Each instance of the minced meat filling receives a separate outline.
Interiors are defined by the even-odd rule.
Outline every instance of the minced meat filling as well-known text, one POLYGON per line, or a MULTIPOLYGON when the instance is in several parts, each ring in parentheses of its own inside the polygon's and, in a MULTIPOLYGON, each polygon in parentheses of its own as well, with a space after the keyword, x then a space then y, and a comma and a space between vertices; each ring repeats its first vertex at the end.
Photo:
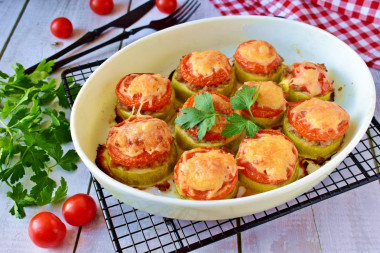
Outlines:
POLYGON ((229 83, 231 83, 230 82, 232 78, 232 74, 222 83, 214 85, 206 86, 198 86, 190 83, 186 81, 183 77, 179 68, 176 69, 176 74, 175 78, 177 81, 182 83, 186 85, 187 88, 194 92, 207 91, 212 91, 216 92, 217 90, 217 89, 221 88, 229 83))
MULTIPOLYGON (((309 140, 304 137, 297 132, 296 133, 296 129, 289 123, 288 124, 289 126, 288 131, 290 132, 299 138, 308 145, 319 146, 323 148, 328 146, 332 144, 335 140, 321 141, 315 141, 309 140)), ((289 120, 287 119, 286 119, 287 121, 289 120)))

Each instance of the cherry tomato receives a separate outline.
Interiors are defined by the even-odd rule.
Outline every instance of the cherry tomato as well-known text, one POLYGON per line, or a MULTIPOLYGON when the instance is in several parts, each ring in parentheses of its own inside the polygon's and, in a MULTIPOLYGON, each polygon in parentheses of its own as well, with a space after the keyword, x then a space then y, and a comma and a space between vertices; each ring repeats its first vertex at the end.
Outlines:
POLYGON ((79 193, 79 194, 74 195, 66 200, 62 208, 63 217, 70 225, 77 226, 85 225, 86 224, 93 220, 96 215, 97 209, 96 204, 92 197, 86 194, 79 193))
POLYGON ((41 212, 33 217, 29 224, 28 232, 31 239, 36 245, 42 248, 50 248, 55 247, 61 244, 65 238, 66 232, 66 226, 57 216, 52 213, 48 212, 41 212))
POLYGON ((65 38, 69 37, 72 33, 73 32, 73 28, 72 24, 70 20, 64 17, 59 17, 55 19, 54 19, 51 24, 50 27, 51 33, 55 36, 59 38, 65 38))
POLYGON ((175 0, 156 0, 156 5, 159 10, 160 11, 164 13, 170 14, 174 12, 176 9, 177 5, 177 1, 175 0))
POLYGON ((90 7, 96 14, 103 15, 107 14, 111 12, 114 6, 113 0, 90 0, 90 4, 89 2, 90 7))

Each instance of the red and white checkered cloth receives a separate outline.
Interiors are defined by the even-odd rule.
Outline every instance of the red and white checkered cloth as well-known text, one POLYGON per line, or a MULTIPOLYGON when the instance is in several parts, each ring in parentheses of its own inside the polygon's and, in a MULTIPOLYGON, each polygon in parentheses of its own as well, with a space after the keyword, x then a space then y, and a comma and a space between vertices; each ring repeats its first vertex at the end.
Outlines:
POLYGON ((222 15, 253 15, 276 16, 281 16, 288 19, 301 21, 316 26, 329 32, 342 40, 353 48, 363 59, 369 67, 380 69, 380 0, 281 0, 277 1, 269 0, 208 0, 212 2, 222 15))

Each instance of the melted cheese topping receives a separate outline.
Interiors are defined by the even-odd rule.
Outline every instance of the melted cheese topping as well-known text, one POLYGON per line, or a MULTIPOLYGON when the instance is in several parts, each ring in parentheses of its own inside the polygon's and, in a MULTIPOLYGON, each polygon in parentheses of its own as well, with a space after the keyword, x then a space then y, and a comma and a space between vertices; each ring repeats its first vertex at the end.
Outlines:
POLYGON ((222 53, 218 51, 214 50, 209 50, 201 52, 197 51, 192 52, 188 62, 192 67, 192 75, 197 76, 209 76, 220 70, 222 70, 229 74, 231 71, 231 67, 227 57, 222 53))
POLYGON ((333 102, 325 101, 319 100, 321 99, 311 98, 313 99, 307 100, 293 108, 291 112, 293 116, 291 117, 296 117, 297 114, 306 114, 302 120, 306 121, 312 128, 319 129, 330 129, 337 130, 340 123, 345 120, 349 121, 350 116, 345 110, 338 105, 333 102))
POLYGON ((143 74, 138 76, 131 81, 129 85, 123 83, 123 87, 120 92, 124 95, 131 97, 137 96, 141 96, 140 103, 142 104, 149 101, 151 107, 151 104, 154 97, 161 97, 167 92, 169 80, 161 75, 159 74, 149 75, 151 74, 143 74))
POLYGON ((277 110, 280 109, 284 110, 286 106, 287 100, 286 102, 282 88, 277 85, 276 83, 270 81, 266 82, 247 82, 243 84, 253 87, 251 86, 257 86, 261 85, 259 93, 257 100, 256 100, 259 107, 264 107, 273 109, 277 110))
POLYGON ((268 175, 271 179, 278 180, 287 180, 287 170, 292 168, 292 166, 297 162, 297 154, 292 153, 295 148, 294 144, 281 135, 266 134, 262 133, 258 134, 258 138, 250 138, 241 143, 239 150, 238 157, 241 161, 249 162, 260 173, 268 175))
POLYGON ((186 151, 183 155, 184 158, 182 163, 180 163, 179 168, 182 176, 178 178, 178 185, 183 189, 188 189, 190 192, 195 190, 202 191, 208 191, 208 198, 214 196, 222 187, 224 182, 227 182, 236 176, 238 169, 236 162, 232 154, 226 153, 222 153, 217 150, 212 150, 206 153, 197 153, 189 159, 186 158, 186 152, 194 152, 194 150, 190 151, 186 151))
POLYGON ((265 41, 256 40, 251 42, 243 44, 238 48, 240 55, 241 55, 249 61, 258 63, 262 65, 267 65, 271 63, 275 60, 277 56, 277 52, 272 45, 265 41))
POLYGON ((297 76, 292 78, 291 80, 291 84, 295 86, 301 87, 305 87, 310 94, 312 96, 316 96, 321 94, 322 93, 322 89, 321 85, 319 81, 319 76, 321 73, 326 76, 328 76, 326 72, 316 64, 309 62, 302 62, 298 67, 299 72, 297 72, 297 76))
POLYGON ((125 121, 125 124, 118 127, 111 128, 112 133, 111 137, 107 139, 107 144, 110 143, 118 148, 118 150, 128 157, 135 157, 145 152, 151 154, 154 152, 165 153, 170 150, 172 140, 172 136, 168 125, 163 120, 148 117, 151 119, 144 121, 125 121))

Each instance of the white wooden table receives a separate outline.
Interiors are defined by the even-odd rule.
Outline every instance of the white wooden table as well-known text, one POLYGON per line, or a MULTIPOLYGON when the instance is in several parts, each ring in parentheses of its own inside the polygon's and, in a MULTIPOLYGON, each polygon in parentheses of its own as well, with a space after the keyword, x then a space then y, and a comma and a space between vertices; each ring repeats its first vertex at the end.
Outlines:
MULTIPOLYGON (((198 252, 260 252, 380 252, 380 219, 378 214, 380 207, 380 188, 377 181, 314 205, 242 233, 241 240, 233 236, 200 249, 198 252)), ((145 2, 141 0, 114 0, 116 6, 110 15, 98 16, 89 9, 88 0, 77 1, 63 0, 24 0, 0 1, 0 68, 4 73, 12 74, 11 65, 18 62, 28 67, 70 44, 86 32, 104 24, 145 2), (65 16, 71 20, 74 26, 74 34, 68 39, 58 39, 51 35, 49 28, 51 20, 60 16, 65 16)), ((61 203, 40 208, 26 208, 27 217, 19 220, 7 213, 13 204, 6 196, 7 188, 4 183, 0 189, 0 252, 42 252, 46 251, 35 246, 29 239, 27 229, 30 219, 36 214, 44 210, 50 211, 61 217, 61 203)), ((113 252, 113 247, 99 206, 98 214, 95 220, 81 229, 67 225, 68 232, 64 242, 60 247, 48 251, 59 252, 113 252)), ((96 200, 96 194, 90 182, 90 175, 84 164, 79 164, 79 168, 74 172, 68 172, 58 169, 52 175, 56 179, 63 175, 68 182, 69 189, 68 196, 82 192, 87 192, 90 186, 90 193, 96 200)), ((73 66, 108 57, 127 44, 154 31, 143 31, 125 41, 108 46, 78 60, 68 66, 73 66)), ((191 19, 192 20, 221 15, 210 2, 203 0, 201 6, 191 19)), ((133 26, 147 24, 150 20, 165 17, 156 9, 154 9, 133 26)), ((115 29, 108 32, 94 43, 84 46, 85 48, 118 34, 121 30, 115 29)), ((371 69, 379 95, 380 83, 380 71, 371 69)), ((380 120, 379 105, 379 101, 375 116, 380 120)), ((52 75, 58 78, 62 69, 52 75)), ((65 148, 73 148, 70 144, 65 148)))

